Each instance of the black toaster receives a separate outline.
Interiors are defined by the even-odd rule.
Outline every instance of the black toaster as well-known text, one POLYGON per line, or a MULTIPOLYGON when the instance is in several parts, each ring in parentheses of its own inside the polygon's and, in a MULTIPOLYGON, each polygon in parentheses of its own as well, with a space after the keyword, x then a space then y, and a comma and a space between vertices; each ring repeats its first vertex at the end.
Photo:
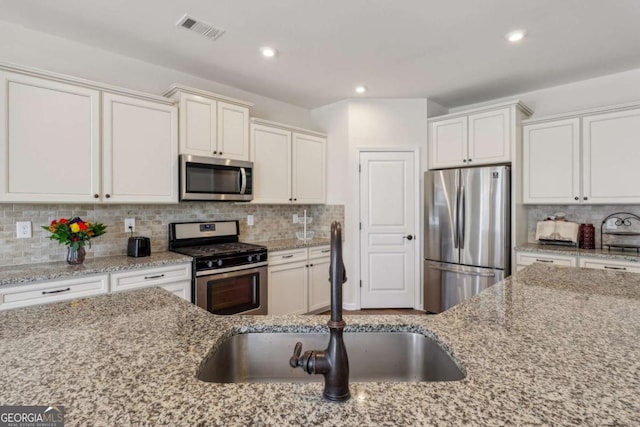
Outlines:
POLYGON ((138 236, 140 237, 131 237, 128 239, 127 252, 128 257, 145 257, 151 255, 151 247, 150 238, 144 237, 138 236))

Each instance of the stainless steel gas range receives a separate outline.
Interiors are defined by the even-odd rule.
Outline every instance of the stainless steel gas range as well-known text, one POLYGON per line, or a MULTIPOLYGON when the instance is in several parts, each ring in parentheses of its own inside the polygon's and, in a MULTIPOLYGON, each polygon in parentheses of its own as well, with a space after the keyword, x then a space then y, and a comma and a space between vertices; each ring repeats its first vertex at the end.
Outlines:
POLYGON ((169 224, 169 250, 193 257, 193 265, 192 296, 194 304, 214 314, 226 315, 235 314, 267 314, 267 249, 262 246, 239 242, 239 223, 235 220, 230 221, 220 221, 173 223, 169 224))

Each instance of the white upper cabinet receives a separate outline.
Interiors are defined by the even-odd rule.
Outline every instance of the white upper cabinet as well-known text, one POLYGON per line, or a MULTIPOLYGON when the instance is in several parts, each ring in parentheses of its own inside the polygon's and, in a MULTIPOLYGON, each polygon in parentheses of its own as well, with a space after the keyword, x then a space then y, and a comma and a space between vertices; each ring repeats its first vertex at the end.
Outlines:
POLYGON ((309 135, 297 133, 293 133, 293 147, 292 152, 293 156, 292 193, 295 202, 307 204, 325 204, 326 196, 326 139, 309 135))
POLYGON ((187 154, 201 156, 213 156, 228 159, 249 161, 249 108, 253 104, 220 95, 180 85, 174 85, 164 94, 179 101, 179 119, 180 123, 179 150, 180 154, 187 154))
POLYGON ((0 200, 34 202, 93 202, 100 192, 100 92, 97 90, 20 74, 0 71, 0 176, 0 200))
POLYGON ((534 204, 572 204, 579 203, 581 199, 580 182, 580 119, 574 118, 523 126, 523 202, 534 204))
POLYGON ((322 204, 326 202, 326 138, 316 133, 303 133, 300 129, 286 127, 257 119, 252 119, 251 130, 251 160, 254 164, 253 168, 254 186, 254 203, 279 203, 322 204))
POLYGON ((637 141, 640 130, 640 109, 629 106, 609 107, 609 112, 574 113, 572 118, 545 118, 527 121, 523 127, 524 137, 523 166, 523 203, 535 204, 640 204, 640 152, 637 141))
POLYGON ((177 111, 170 99, 86 81, 66 76, 12 66, 0 65, 5 71, 0 71, 0 163, 4 172, 0 174, 0 201, 79 203, 93 202, 178 203, 177 152, 177 111))
POLYGON ((633 204, 640 203, 640 145, 639 141, 640 129, 640 109, 633 109, 583 117, 583 186, 584 200, 590 203, 618 203, 633 204))
POLYGON ((103 93, 103 200, 115 203, 125 203, 148 202, 155 203, 178 203, 178 187, 177 136, 178 114, 175 106, 160 104, 125 96, 103 93))
POLYGON ((499 108, 470 112, 466 114, 447 115, 441 118, 434 118, 429 120, 429 154, 428 161, 430 169, 437 169, 511 162, 511 145, 516 126, 515 119, 515 107, 521 108, 527 115, 529 111, 521 104, 517 103, 507 106, 503 105, 499 108))

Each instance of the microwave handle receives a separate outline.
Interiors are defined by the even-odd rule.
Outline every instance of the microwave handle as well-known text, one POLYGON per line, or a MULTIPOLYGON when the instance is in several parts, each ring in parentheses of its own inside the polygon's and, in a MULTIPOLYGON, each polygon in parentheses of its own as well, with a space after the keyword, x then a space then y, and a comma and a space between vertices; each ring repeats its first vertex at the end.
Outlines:
POLYGON ((240 186, 241 186, 240 190, 240 194, 245 194, 247 182, 246 171, 244 167, 241 167, 240 170, 240 186))

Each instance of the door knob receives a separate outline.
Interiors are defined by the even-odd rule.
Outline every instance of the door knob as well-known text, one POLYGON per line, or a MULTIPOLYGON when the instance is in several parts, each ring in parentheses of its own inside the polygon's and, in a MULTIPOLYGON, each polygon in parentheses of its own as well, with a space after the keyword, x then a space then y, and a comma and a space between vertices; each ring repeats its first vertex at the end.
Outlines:
POLYGON ((410 241, 413 240, 414 237, 411 235, 406 235, 408 236, 403 236, 403 238, 405 238, 410 241))

